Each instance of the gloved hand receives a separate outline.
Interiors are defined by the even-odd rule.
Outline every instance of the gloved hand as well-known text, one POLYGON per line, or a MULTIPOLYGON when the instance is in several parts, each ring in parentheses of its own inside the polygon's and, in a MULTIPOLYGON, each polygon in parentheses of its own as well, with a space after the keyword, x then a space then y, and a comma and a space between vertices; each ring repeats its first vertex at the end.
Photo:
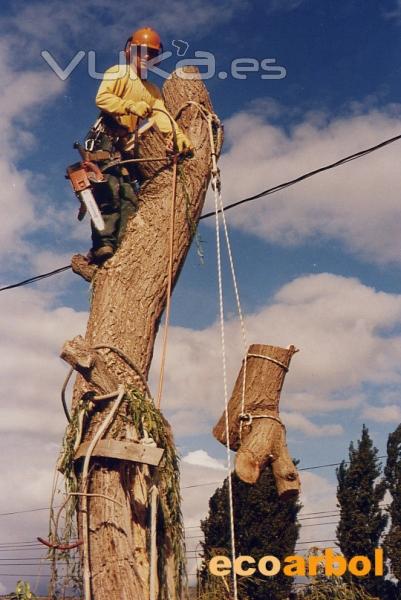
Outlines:
POLYGON ((147 102, 143 101, 140 101, 136 102, 132 102, 132 104, 128 107, 128 111, 133 114, 141 118, 145 118, 149 117, 152 111, 152 110, 150 106, 147 102))
POLYGON ((193 146, 191 141, 184 133, 179 131, 176 136, 177 142, 177 148, 179 153, 189 153, 193 151, 193 146))

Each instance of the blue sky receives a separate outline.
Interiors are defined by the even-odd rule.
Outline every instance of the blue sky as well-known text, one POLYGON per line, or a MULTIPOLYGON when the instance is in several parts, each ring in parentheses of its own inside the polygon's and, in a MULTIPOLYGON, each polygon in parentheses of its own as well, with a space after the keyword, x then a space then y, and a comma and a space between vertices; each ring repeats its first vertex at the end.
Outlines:
MULTIPOLYGON (((113 12, 105 0, 71 1, 11 1, 1 4, 0 73, 3 82, 0 104, 2 206, 0 279, 3 285, 67 264, 72 254, 89 248, 89 225, 76 222, 77 204, 64 177, 65 167, 77 159, 72 143, 83 137, 98 113, 93 101, 99 83, 88 75, 87 52, 95 51, 98 72, 117 62, 118 52, 132 30, 145 23, 160 30, 166 50, 173 50, 172 40, 183 39, 189 44, 187 59, 197 51, 214 53, 217 71, 228 71, 236 58, 273 59, 287 71, 284 80, 265 80, 259 72, 249 73, 246 80, 212 78, 206 82, 216 111, 224 121, 226 137, 221 165, 225 203, 232 202, 384 140, 401 132, 400 71, 401 2, 395 0, 338 2, 310 0, 208 2, 175 0, 163 9, 158 2, 113 2, 113 12), (45 49, 65 68, 80 50, 86 55, 67 80, 61 82, 40 55, 45 49)), ((382 455, 388 434, 401 422, 400 398, 401 255, 399 185, 399 146, 398 142, 374 154, 227 213, 250 342, 299 346, 286 382, 281 405, 291 451, 306 466, 345 459, 350 439, 357 439, 365 421, 382 455)), ((16 494, 1 494, 0 513, 47 505, 49 483, 65 423, 58 399, 65 368, 57 356, 64 340, 84 331, 89 291, 87 285, 69 272, 30 287, 1 293, 2 398, 0 425, 2 432, 0 467, 5 488, 16 494)), ((224 477, 224 449, 212 439, 211 428, 223 409, 217 318, 217 289, 213 219, 198 227, 206 259, 202 265, 193 248, 174 293, 164 404, 182 452, 184 483, 216 481, 224 477)), ((303 484, 304 511, 334 507, 335 479, 333 469, 305 474, 303 484)), ((242 349, 227 265, 225 269, 229 375, 231 386, 240 367, 242 349)), ((33 538, 46 530, 46 520, 35 513, 15 522, 0 520, 1 541, 33 538)), ((204 513, 210 488, 185 495, 185 515, 192 527, 204 513)), ((333 537, 333 526, 306 529, 305 538, 333 537)), ((0 590, 11 587, 13 579, 0 577, 0 590)), ((175 55, 164 64, 171 71, 177 59, 175 55)), ((151 380, 154 388, 158 350, 151 380)))

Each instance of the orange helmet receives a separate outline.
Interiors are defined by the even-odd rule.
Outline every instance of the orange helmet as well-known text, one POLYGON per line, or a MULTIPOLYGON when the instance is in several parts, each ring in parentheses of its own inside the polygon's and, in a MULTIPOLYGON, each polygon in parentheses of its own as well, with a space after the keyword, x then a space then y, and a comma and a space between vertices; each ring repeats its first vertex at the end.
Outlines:
POLYGON ((163 47, 160 36, 156 31, 149 27, 145 27, 137 30, 133 32, 127 43, 127 47, 129 44, 141 46, 142 45, 154 50, 160 53, 163 51, 163 47))

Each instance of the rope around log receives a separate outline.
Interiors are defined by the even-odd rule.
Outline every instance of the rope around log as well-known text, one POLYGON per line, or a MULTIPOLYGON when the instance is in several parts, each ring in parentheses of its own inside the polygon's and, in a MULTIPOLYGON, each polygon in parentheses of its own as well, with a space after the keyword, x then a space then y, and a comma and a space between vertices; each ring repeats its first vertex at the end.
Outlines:
POLYGON ((239 415, 239 417, 240 421, 246 426, 251 426, 254 419, 260 419, 264 418, 273 420, 280 424, 284 430, 285 432, 286 430, 284 423, 279 419, 281 418, 271 415, 254 415, 250 413, 243 413, 239 415))
POLYGON ((250 357, 254 357, 264 359, 276 364, 281 367, 281 368, 287 372, 289 371, 289 368, 285 364, 278 360, 272 357, 259 354, 249 353, 248 353, 246 357, 247 360, 249 356, 250 357))

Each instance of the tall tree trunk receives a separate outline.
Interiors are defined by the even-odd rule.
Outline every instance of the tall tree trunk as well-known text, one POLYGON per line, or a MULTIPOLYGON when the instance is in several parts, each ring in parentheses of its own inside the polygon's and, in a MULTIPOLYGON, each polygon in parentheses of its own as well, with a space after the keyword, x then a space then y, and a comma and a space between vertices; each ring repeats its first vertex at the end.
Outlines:
MULTIPOLYGON (((91 308, 85 339, 73 341, 71 353, 65 346, 62 356, 79 371, 74 390, 74 404, 89 390, 104 394, 116 388, 116 382, 133 386, 144 392, 144 383, 116 352, 100 348, 93 354, 90 349, 98 345, 115 346, 131 359, 147 379, 159 322, 166 304, 168 276, 170 206, 172 185, 172 167, 150 162, 142 167, 149 178, 141 190, 139 211, 129 220, 125 235, 115 255, 96 271, 92 284, 91 308), (88 353, 77 363, 77 352, 84 352, 88 353)), ((117 502, 109 501, 103 497, 88 498, 91 587, 93 600, 149 600, 149 550, 147 540, 149 517, 149 495, 152 482, 150 468, 146 465, 112 459, 92 458, 89 492, 114 498, 117 502)), ((188 105, 177 118, 180 126, 190 137, 196 149, 194 157, 179 165, 173 252, 173 285, 177 279, 189 249, 203 205, 210 176, 211 164, 208 128, 196 106, 188 105)), ((174 117, 180 107, 189 100, 195 101, 212 110, 208 94, 196 68, 186 66, 185 71, 191 78, 181 78, 175 73, 164 83, 163 92, 167 108, 174 117)), ((138 439, 138 433, 128 421, 124 402, 111 428, 104 437, 122 440, 138 439)), ((86 420, 82 442, 90 441, 112 407, 112 400, 97 404, 86 420)), ((165 141, 159 131, 149 130, 144 136, 141 146, 141 156, 160 156, 165 154, 165 141)), ((166 579, 171 600, 178 600, 174 579, 173 540, 165 539, 163 543, 169 566, 166 579)))

